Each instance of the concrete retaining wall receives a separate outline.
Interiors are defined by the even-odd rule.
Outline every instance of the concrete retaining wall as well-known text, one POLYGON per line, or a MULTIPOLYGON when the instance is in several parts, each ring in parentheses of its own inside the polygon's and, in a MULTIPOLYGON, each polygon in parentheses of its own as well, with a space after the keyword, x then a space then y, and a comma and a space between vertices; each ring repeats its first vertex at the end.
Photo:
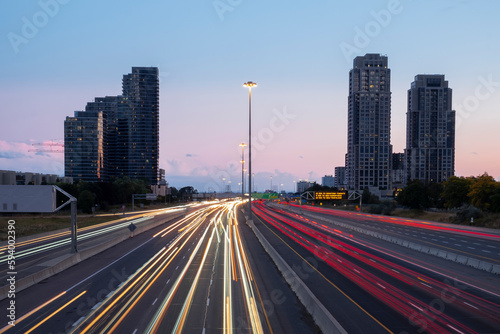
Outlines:
POLYGON ((247 223, 254 232, 263 247, 270 256, 280 271, 282 275, 308 311, 312 316, 314 320, 323 333, 337 333, 348 334, 344 329, 325 307, 316 297, 279 254, 255 226, 252 221, 247 221, 247 223))

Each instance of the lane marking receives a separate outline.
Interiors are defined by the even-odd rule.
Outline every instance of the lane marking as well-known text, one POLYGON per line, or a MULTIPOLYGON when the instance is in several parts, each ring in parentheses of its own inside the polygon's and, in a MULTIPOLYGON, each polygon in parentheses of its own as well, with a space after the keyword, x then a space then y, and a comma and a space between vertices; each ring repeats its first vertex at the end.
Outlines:
POLYGON ((451 325, 449 324, 446 325, 451 328, 457 332, 462 334, 466 334, 465 333, 457 329, 451 325))
POLYGON ((478 310, 480 309, 476 307, 475 306, 470 304, 466 302, 462 302, 465 304, 478 310))
POLYGON ((421 311, 423 311, 423 309, 410 302, 409 303, 409 304, 421 311))

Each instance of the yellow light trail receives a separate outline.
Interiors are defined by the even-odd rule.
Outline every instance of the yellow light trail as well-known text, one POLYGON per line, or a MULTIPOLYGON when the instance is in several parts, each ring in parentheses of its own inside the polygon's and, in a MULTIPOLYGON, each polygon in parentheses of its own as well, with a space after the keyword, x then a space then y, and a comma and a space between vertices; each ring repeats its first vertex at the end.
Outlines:
MULTIPOLYGON (((177 278, 169 292, 164 300, 158 309, 153 319, 148 326, 145 333, 156 333, 160 324, 163 319, 168 308, 171 302, 173 297, 177 291, 179 286, 187 271, 190 265, 194 259, 198 251, 205 239, 208 229, 207 227, 192 253, 183 269, 177 278)), ((187 239, 185 243, 189 242, 187 239)))
MULTIPOLYGON (((195 229, 193 230, 194 225, 193 227, 181 233, 181 234, 157 260, 155 261, 138 277, 112 302, 85 328, 83 329, 82 334, 90 330, 103 316, 107 314, 114 305, 143 278, 167 253, 181 240, 182 236, 186 235, 192 230, 191 234, 189 236, 180 247, 174 249, 174 253, 171 260, 165 265, 158 276, 166 269, 168 265, 171 261, 187 243, 197 230, 195 229)), ((160 266, 150 277, 155 277, 155 273, 163 266, 160 266)), ((118 325, 123 320, 123 316, 117 321, 118 325)), ((141 286, 144 288, 144 285, 151 281, 149 280, 141 286)), ((97 312, 100 307, 95 309, 93 313, 97 312)), ((152 283, 145 289, 148 290, 152 283)), ((100 306, 103 307, 104 303, 100 306)))
MULTIPOLYGON (((193 228, 198 228, 202 222, 201 219, 197 225, 192 225, 189 229, 185 230, 171 247, 180 241, 181 237, 193 230, 179 248, 176 247, 174 250, 175 253, 171 254, 171 258, 167 264, 166 262, 170 256, 152 273, 150 278, 145 282, 142 285, 138 290, 130 299, 121 309, 114 318, 110 321, 105 329, 108 333, 114 332, 124 319, 143 296, 156 281, 166 269, 171 262, 177 255, 181 250, 189 241, 196 231, 197 230, 193 228), (108 328, 114 323, 113 327, 107 331, 108 328), (118 315, 120 317, 118 320, 118 315)), ((211 212, 210 208, 208 209, 210 213, 211 212)))
POLYGON ((198 284, 202 269, 205 263, 210 246, 211 248, 213 238, 215 231, 215 227, 212 228, 212 233, 206 246, 203 257, 200 263, 198 270, 185 301, 181 312, 176 322, 176 324, 172 332, 181 333, 183 329, 192 301, 196 288, 198 284))
MULTIPOLYGON (((16 325, 27 318, 28 317, 36 312, 54 301, 65 294, 66 294, 66 291, 62 292, 56 296, 32 310, 22 316, 18 319, 16 321, 16 325)), ((10 325, 8 325, 6 326, 0 330, 0 334, 1 334, 13 327, 10 325)))
POLYGON ((45 318, 35 326, 26 332, 24 333, 27 334, 28 334, 35 330, 37 328, 62 310, 72 303, 77 299, 86 293, 88 291, 84 291, 78 295, 65 304, 61 307, 45 318))

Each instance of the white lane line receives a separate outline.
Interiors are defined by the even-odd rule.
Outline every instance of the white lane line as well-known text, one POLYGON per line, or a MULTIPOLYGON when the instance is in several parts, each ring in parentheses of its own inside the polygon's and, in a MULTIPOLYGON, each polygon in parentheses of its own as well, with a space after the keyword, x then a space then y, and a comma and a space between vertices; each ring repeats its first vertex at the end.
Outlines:
POLYGON ((472 249, 476 249, 473 247, 469 247, 471 246, 467 247, 467 248, 472 249))
POLYGON ((439 241, 436 239, 430 239, 433 241, 439 241))
POLYGON ((383 288, 384 289, 386 289, 386 287, 382 285, 377 282, 376 284, 383 288))
POLYGON ((462 302, 465 304, 476 309, 479 309, 473 305, 470 304, 466 302, 462 302))
POLYGON ((156 298, 152 304, 153 305, 157 302, 158 298, 156 298))
POLYGON ((180 267, 178 265, 175 270, 176 270, 180 267))
POLYGON ((482 251, 487 253, 491 253, 491 251, 486 250, 482 250, 482 251))
POLYGON ((462 334, 466 334, 464 332, 460 331, 454 327, 449 324, 446 325, 451 328, 457 332, 462 334))
MULTIPOLYGON (((65 291, 67 291, 67 292, 96 275, 102 271, 116 263, 130 254, 144 245, 153 240, 153 238, 152 238, 138 246, 127 253, 121 257, 112 262, 106 266, 95 272, 91 275, 87 277, 81 281, 77 283, 65 291)), ((125 283, 125 281, 121 283, 121 285, 125 283)))
POLYGON ((207 306, 209 306, 210 300, 210 298, 208 298, 207 301, 207 306))
POLYGON ((448 244, 450 242, 444 241, 442 242, 448 244))
POLYGON ((488 245, 487 246, 487 247, 492 248, 496 248, 496 246, 488 245))
POLYGON ((169 283, 170 279, 168 279, 166 283, 167 285, 169 283))
POLYGON ((422 308, 421 308, 410 302, 409 303, 409 304, 421 311, 423 311, 422 308))
POLYGON ((393 271, 399 274, 400 272, 394 269, 390 269, 393 271))
POLYGON ((132 334, 136 334, 138 330, 138 328, 136 328, 133 332, 132 334))

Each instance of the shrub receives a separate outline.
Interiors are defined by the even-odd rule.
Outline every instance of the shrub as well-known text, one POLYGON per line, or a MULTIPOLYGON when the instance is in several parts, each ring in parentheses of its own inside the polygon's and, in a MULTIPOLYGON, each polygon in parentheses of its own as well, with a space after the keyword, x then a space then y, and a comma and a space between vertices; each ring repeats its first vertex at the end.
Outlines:
POLYGON ((370 213, 377 214, 390 215, 394 211, 396 207, 396 203, 394 201, 388 200, 384 200, 378 204, 371 206, 369 210, 370 213))

